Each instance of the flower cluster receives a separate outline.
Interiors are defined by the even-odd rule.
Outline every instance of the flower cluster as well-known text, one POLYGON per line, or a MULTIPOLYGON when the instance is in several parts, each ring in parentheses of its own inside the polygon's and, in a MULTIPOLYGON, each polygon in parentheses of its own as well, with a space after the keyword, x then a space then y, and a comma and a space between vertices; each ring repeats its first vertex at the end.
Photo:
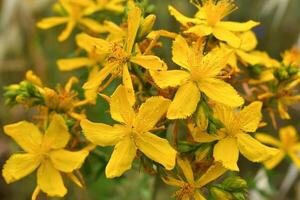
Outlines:
POLYGON ((8 105, 22 104, 28 109, 36 110, 31 122, 23 121, 4 126, 4 132, 14 140, 24 152, 14 154, 6 161, 2 173, 6 182, 10 183, 18 180, 37 170, 37 185, 31 199, 36 199, 41 191, 49 196, 63 197, 67 192, 62 177, 68 177, 81 188, 85 184, 79 170, 90 153, 97 149, 101 151, 102 147, 114 146, 105 169, 106 178, 120 177, 132 168, 133 162, 138 161, 143 172, 161 178, 166 184, 180 188, 173 194, 178 199, 194 199, 201 200, 211 196, 216 199, 247 199, 247 183, 236 174, 242 166, 238 164, 240 152, 248 161, 262 163, 268 169, 273 169, 287 154, 300 169, 300 145, 295 128, 289 126, 279 129, 280 141, 261 131, 256 134, 257 130, 266 126, 265 115, 269 114, 273 128, 278 128, 278 115, 283 121, 292 118, 288 111, 288 107, 300 100, 297 87, 300 82, 299 70, 300 58, 300 50, 292 49, 283 53, 281 62, 273 59, 265 52, 256 50, 257 40, 253 29, 260 24, 254 21, 240 22, 226 21, 225 17, 238 8, 232 0, 207 0, 191 1, 198 11, 192 16, 186 16, 172 6, 167 9, 181 27, 180 32, 171 32, 167 30, 153 30, 156 15, 149 13, 149 5, 131 0, 58 0, 53 9, 61 16, 45 18, 37 23, 37 28, 46 29, 60 25, 67 24, 58 38, 60 42, 73 39, 78 47, 72 57, 61 58, 56 62, 60 71, 76 71, 89 74, 84 76, 71 77, 64 87, 59 85, 54 89, 45 86, 37 75, 28 70, 24 81, 6 87, 4 96, 8 105), (100 99, 109 104, 110 122, 91 122, 100 120, 90 118, 86 108, 94 106, 100 99), (172 62, 156 53, 156 48, 162 47, 161 36, 171 41, 172 62), (96 17, 100 15, 113 15, 123 20, 112 21, 107 17, 101 20, 96 17), (218 177, 228 177, 222 182, 218 181, 218 177))

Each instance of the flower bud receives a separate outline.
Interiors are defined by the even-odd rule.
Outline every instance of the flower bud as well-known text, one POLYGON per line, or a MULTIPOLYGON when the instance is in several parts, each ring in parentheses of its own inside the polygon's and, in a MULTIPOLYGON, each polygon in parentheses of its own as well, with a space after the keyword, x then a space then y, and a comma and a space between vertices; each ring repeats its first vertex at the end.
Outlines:
POLYGON ((143 21, 140 28, 139 36, 140 38, 143 37, 149 33, 150 33, 153 27, 154 23, 156 19, 156 16, 152 14, 151 14, 147 16, 143 21))

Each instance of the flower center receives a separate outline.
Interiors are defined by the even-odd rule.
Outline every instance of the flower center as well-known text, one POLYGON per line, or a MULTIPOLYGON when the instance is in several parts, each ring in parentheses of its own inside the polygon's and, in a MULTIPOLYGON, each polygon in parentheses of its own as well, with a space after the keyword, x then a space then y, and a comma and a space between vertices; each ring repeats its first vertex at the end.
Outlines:
POLYGON ((214 26, 226 16, 232 12, 237 9, 237 7, 233 2, 232 0, 220 0, 216 2, 213 0, 207 0, 203 6, 203 9, 206 16, 208 25, 213 26, 214 26))

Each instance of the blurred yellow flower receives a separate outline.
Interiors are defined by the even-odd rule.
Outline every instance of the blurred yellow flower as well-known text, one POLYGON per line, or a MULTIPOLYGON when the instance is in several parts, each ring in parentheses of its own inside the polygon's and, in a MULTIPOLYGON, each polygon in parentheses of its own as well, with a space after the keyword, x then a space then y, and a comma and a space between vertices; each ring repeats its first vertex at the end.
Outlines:
POLYGON ((183 159, 178 157, 177 159, 177 163, 181 170, 184 176, 184 178, 179 177, 179 179, 174 178, 170 176, 164 176, 162 177, 164 182, 169 185, 170 185, 182 188, 181 189, 175 192, 176 199, 183 200, 203 200, 207 199, 198 191, 210 182, 213 181, 223 174, 228 170, 225 168, 218 162, 213 163, 201 176, 201 177, 196 180, 195 179, 192 168, 190 163, 187 159, 183 159))
POLYGON ((168 119, 185 118, 191 115, 196 109, 198 102, 200 101, 201 93, 202 92, 212 100, 229 106, 236 107, 241 105, 245 102, 243 99, 231 85, 220 79, 219 75, 222 69, 226 66, 228 59, 232 52, 226 49, 216 48, 204 56, 200 46, 200 49, 190 47, 184 37, 178 36, 173 43, 173 61, 184 69, 182 70, 156 71, 151 70, 151 74, 156 84, 161 88, 174 87, 179 86, 174 98, 169 108, 167 115, 168 119))
POLYGON ((64 149, 69 141, 70 135, 64 120, 60 115, 55 114, 44 134, 41 133, 38 127, 33 124, 26 121, 22 121, 17 123, 4 126, 4 132, 15 140, 18 145, 26 152, 24 153, 18 153, 11 156, 4 165, 2 175, 7 183, 12 183, 28 175, 37 169, 37 188, 33 195, 33 200, 36 194, 40 190, 51 196, 57 196, 62 197, 68 192, 64 185, 61 173, 71 174, 75 170, 80 168, 88 154, 88 151, 82 150, 73 152, 64 149))
POLYGON ((103 26, 93 19, 87 17, 87 15, 93 14, 90 12, 86 13, 85 9, 91 9, 89 8, 95 4, 92 0, 59 0, 59 3, 67 13, 67 16, 57 17, 51 17, 43 19, 37 23, 37 26, 42 29, 47 29, 63 24, 67 24, 66 28, 63 31, 58 37, 58 41, 63 41, 67 39, 70 35, 77 23, 85 27, 94 32, 99 33, 105 31, 105 27, 104 29, 103 26))
POLYGON ((232 0, 217 0, 219 1, 211 0, 207 0, 203 2, 203 5, 195 4, 199 11, 195 14, 194 18, 190 18, 183 15, 170 5, 169 8, 170 14, 174 16, 178 22, 182 24, 186 29, 185 33, 193 33, 200 37, 207 36, 211 34, 219 40, 227 43, 231 46, 237 48, 241 46, 241 41, 235 33, 247 31, 260 24, 251 20, 247 22, 243 23, 228 21, 221 21, 224 17, 228 15, 232 12, 237 9, 236 5, 234 4, 232 0))
POLYGON ((268 147, 262 144, 257 140, 248 134, 246 132, 255 132, 258 127, 260 121, 262 117, 261 113, 262 103, 257 101, 245 107, 241 111, 222 105, 216 105, 214 108, 214 116, 222 122, 225 128, 221 128, 216 135, 213 135, 205 133, 193 134, 196 136, 195 140, 200 143, 207 142, 218 141, 214 147, 213 156, 216 161, 220 161, 226 168, 231 170, 238 171, 239 169, 237 163, 240 151, 249 161, 255 162, 261 162, 266 160, 270 158, 275 155, 278 151, 276 149, 268 147))
POLYGON ((278 165, 284 158, 287 154, 288 155, 296 166, 300 169, 300 142, 299 142, 297 133, 296 129, 292 126, 289 126, 282 128, 279 130, 279 134, 280 140, 277 139, 269 135, 261 133, 255 135, 256 138, 260 141, 265 144, 270 145, 279 149, 279 152, 271 158, 265 161, 264 164, 268 169, 272 169, 278 165))
POLYGON ((154 127, 155 125, 166 112, 171 101, 159 96, 148 98, 140 107, 138 112, 136 113, 129 102, 128 95, 124 86, 120 85, 113 94, 110 100, 110 112, 113 119, 121 123, 112 126, 101 123, 93 123, 86 119, 81 121, 81 125, 84 134, 89 141, 100 146, 111 146, 115 145, 112 155, 106 167, 106 175, 108 178, 112 178, 120 176, 126 171, 131 168, 131 165, 136 155, 137 150, 139 150, 151 159, 163 165, 166 169, 171 170, 175 166, 176 152, 170 145, 168 141, 155 135, 150 132, 154 127))

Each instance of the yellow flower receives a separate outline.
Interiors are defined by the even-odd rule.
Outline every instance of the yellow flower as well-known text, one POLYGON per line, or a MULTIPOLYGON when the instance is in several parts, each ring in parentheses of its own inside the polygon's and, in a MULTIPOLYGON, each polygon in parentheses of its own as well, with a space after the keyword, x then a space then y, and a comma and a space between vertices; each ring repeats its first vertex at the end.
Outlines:
POLYGON ((135 54, 135 52, 132 52, 134 48, 135 40, 140 25, 141 19, 141 10, 137 6, 133 5, 128 13, 128 29, 126 34, 125 41, 122 43, 109 42, 105 40, 98 38, 94 38, 85 34, 80 34, 77 39, 80 40, 91 48, 95 48, 95 51, 107 54, 106 61, 103 68, 99 71, 95 78, 90 80, 83 85, 83 89, 88 89, 97 87, 110 75, 114 76, 118 75, 122 76, 123 83, 126 89, 129 94, 129 102, 133 105, 135 100, 132 82, 131 78, 128 67, 129 68, 131 63, 141 66, 146 69, 158 70, 166 67, 165 63, 156 56, 135 54))
POLYGON ((207 55, 203 56, 202 53, 188 46, 186 40, 182 37, 178 35, 173 44, 173 61, 184 69, 182 70, 156 71, 151 71, 151 75, 158 86, 162 88, 173 87, 179 86, 174 98, 169 108, 167 115, 168 119, 184 118, 189 117, 195 110, 200 99, 201 91, 212 100, 229 106, 236 107, 242 105, 244 102, 243 98, 239 96, 236 90, 229 84, 219 78, 218 76, 222 69, 226 66, 227 60, 231 52, 224 49, 215 49, 208 53, 207 55))
POLYGON ((261 111, 262 103, 257 101, 245 107, 240 111, 221 105, 216 105, 214 108, 214 113, 215 117, 223 123, 224 127, 220 129, 216 135, 211 135, 204 133, 197 134, 197 138, 194 139, 198 142, 211 142, 217 140, 219 140, 214 147, 213 156, 216 161, 220 161, 227 169, 238 171, 239 169, 237 165, 238 158, 240 152, 249 160, 253 162, 261 162, 266 160, 275 155, 278 151, 275 149, 266 146, 262 144, 247 133, 248 132, 255 132, 258 127, 260 121, 262 116, 261 111))
MULTIPOLYGON (((88 154, 88 151, 84 150, 72 152, 64 149, 68 142, 70 137, 68 130, 63 118, 55 113, 44 135, 41 133, 38 127, 33 124, 26 121, 22 121, 14 124, 4 126, 4 132, 15 140, 18 144, 26 153, 18 153, 11 156, 4 165, 2 173, 4 178, 7 183, 12 183, 28 175, 37 169, 37 191, 41 190, 50 196, 57 196, 61 197, 65 195, 67 191, 64 185, 61 173, 71 174, 75 170, 80 168, 85 159, 88 154)), ((34 192, 33 197, 37 196, 34 192)))
POLYGON ((261 56, 257 55, 257 54, 254 50, 257 44, 257 39, 255 35, 252 31, 247 31, 236 35, 240 38, 241 42, 241 44, 238 48, 230 47, 229 45, 223 44, 221 42, 221 47, 225 46, 226 48, 231 49, 232 49, 234 53, 232 54, 228 60, 228 64, 236 71, 239 71, 237 63, 239 59, 240 62, 245 65, 249 64, 251 65, 262 64, 264 63, 261 56))
POLYGON ((218 162, 213 163, 199 179, 195 180, 195 179, 192 168, 188 160, 186 159, 177 158, 177 163, 181 170, 185 178, 181 178, 177 179, 170 176, 163 177, 163 180, 166 184, 178 187, 182 188, 181 189, 175 192, 176 199, 183 200, 205 200, 206 198, 202 196, 202 194, 198 191, 210 182, 213 181, 219 177, 227 171, 227 169, 225 168, 218 162))
POLYGON ((85 14, 89 15, 90 14, 100 11, 105 10, 111 11, 119 13, 122 13, 124 10, 124 5, 123 5, 126 0, 96 0, 85 10, 85 14))
POLYGON ((223 18, 238 8, 236 6, 232 0, 217 0, 219 1, 212 0, 208 0, 203 3, 203 6, 197 5, 195 6, 200 10, 195 14, 194 18, 190 18, 183 15, 170 5, 169 8, 170 14, 174 16, 178 22, 180 22, 183 26, 187 28, 186 33, 193 33, 200 37, 207 36, 211 34, 217 38, 218 40, 227 42, 231 46, 237 48, 241 46, 241 41, 235 33, 247 31, 251 29, 259 24, 258 22, 250 21, 243 23, 228 21, 221 21, 223 18))
POLYGON ((151 159, 163 165, 166 169, 171 170, 175 166, 176 152, 170 145, 166 139, 163 139, 151 133, 150 131, 165 113, 170 103, 170 100, 158 96, 147 99, 146 102, 141 105, 138 112, 136 113, 131 106, 127 97, 126 88, 121 85, 116 90, 112 96, 110 102, 110 112, 113 119, 121 123, 111 126, 101 123, 93 123, 86 119, 81 121, 81 125, 84 134, 89 141, 100 146, 111 146, 115 145, 112 155, 106 167, 106 175, 108 178, 112 178, 120 176, 126 171, 131 168, 131 165, 136 155, 137 150, 139 150, 151 159))
POLYGON ((77 23, 89 29, 94 32, 99 33, 103 32, 103 26, 93 19, 86 17, 86 16, 92 14, 90 13, 85 13, 85 9, 89 8, 89 6, 93 5, 93 1, 91 0, 59 0, 59 3, 67 13, 67 16, 57 17, 51 17, 43 19, 37 23, 37 26, 42 29, 48 29, 58 25, 65 24, 66 22, 67 26, 59 36, 58 39, 59 41, 63 41, 67 39, 73 30, 77 23))
POLYGON ((270 145, 279 149, 278 153, 268 160, 264 162, 266 168, 271 169, 277 166, 283 159, 287 154, 292 160, 296 166, 300 169, 300 159, 299 155, 300 149, 300 143, 298 140, 297 132, 293 126, 286 126, 288 127, 281 128, 279 132, 280 141, 269 135, 260 133, 255 136, 258 140, 265 144, 270 145))
POLYGON ((300 64, 300 49, 294 47, 294 48, 291 49, 286 51, 282 54, 283 62, 284 65, 287 66, 299 66, 300 64))

